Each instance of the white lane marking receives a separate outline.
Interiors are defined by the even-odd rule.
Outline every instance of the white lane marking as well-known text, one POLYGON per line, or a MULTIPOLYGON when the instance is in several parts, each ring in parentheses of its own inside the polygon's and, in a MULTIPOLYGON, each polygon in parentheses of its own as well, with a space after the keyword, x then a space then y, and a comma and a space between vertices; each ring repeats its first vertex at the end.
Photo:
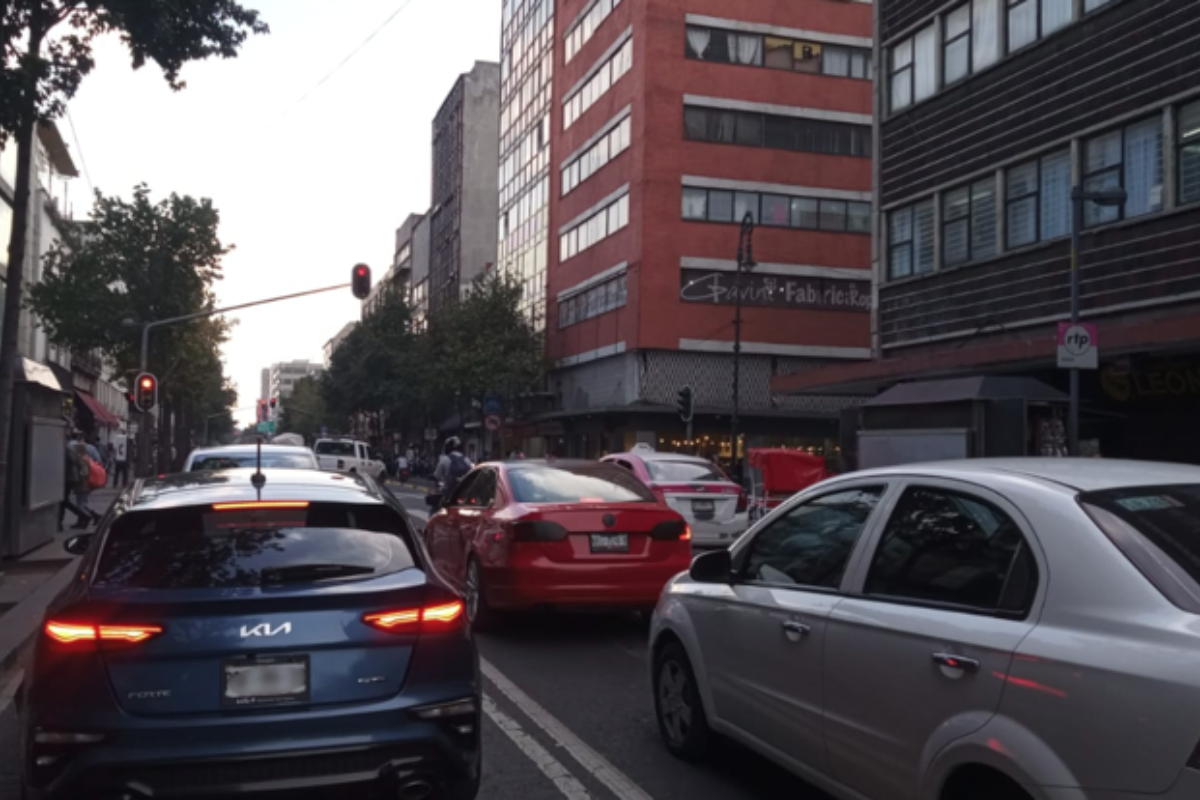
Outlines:
POLYGON ((13 702, 17 691, 23 679, 24 675, 23 669, 17 669, 0 690, 0 715, 6 712, 13 702))
POLYGON ((591 796, 585 787, 552 755, 539 743, 522 729, 519 723, 498 709, 490 698, 485 696, 483 700, 483 711, 518 748, 531 760, 560 791, 568 800, 589 800, 591 796))
POLYGON ((483 674, 511 701, 539 727, 605 786, 620 800, 654 800, 612 764, 582 741, 563 724, 522 691, 485 659, 480 659, 483 674))

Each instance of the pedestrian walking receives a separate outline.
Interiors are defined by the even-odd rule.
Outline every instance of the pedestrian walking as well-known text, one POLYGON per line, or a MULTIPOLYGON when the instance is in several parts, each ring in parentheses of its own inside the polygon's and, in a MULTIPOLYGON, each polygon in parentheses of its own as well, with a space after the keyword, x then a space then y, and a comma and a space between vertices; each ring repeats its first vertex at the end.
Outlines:
POLYGON ((113 437, 114 459, 114 467, 111 471, 113 488, 123 488, 128 484, 129 470, 129 441, 124 429, 120 429, 113 437))
POLYGON ((59 521, 59 531, 63 530, 66 511, 71 511, 76 517, 76 522, 72 529, 82 530, 86 529, 94 518, 93 514, 89 511, 72 502, 72 496, 81 482, 86 486, 87 476, 87 467, 79 457, 72 443, 65 446, 64 497, 60 504, 59 521))
POLYGON ((103 463, 106 473, 111 474, 115 464, 115 449, 114 444, 110 441, 104 446, 103 453, 103 463))
POLYGON ((89 525, 89 521, 93 523, 99 521, 100 515, 91 509, 89 503, 90 495, 93 489, 92 483, 94 471, 93 465, 103 470, 96 461, 92 459, 88 445, 79 436, 70 447, 76 458, 74 465, 74 478, 70 490, 74 497, 74 505, 84 512, 85 516, 80 519, 74 527, 78 529, 86 529, 89 525))

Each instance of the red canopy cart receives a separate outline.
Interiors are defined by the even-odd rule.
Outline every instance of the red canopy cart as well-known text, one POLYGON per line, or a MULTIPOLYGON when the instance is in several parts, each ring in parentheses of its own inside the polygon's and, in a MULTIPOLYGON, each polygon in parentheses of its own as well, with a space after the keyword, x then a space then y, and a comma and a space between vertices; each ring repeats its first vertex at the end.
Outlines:
POLYGON ((797 450, 765 448, 748 450, 751 482, 750 516, 752 520, 761 518, 796 493, 830 476, 824 458, 797 450))

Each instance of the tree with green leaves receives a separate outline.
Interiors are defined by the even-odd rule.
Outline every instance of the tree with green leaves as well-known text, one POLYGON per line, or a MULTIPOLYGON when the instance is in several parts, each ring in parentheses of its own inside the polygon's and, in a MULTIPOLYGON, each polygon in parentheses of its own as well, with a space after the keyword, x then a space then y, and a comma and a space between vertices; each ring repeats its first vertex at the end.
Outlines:
POLYGON ((173 90, 185 88, 180 76, 184 64, 213 57, 234 58, 249 35, 268 32, 256 11, 246 9, 236 0, 5 0, 0 9, 0 46, 4 47, 0 68, 0 137, 16 139, 18 159, 3 322, 0 332, 0 518, 7 518, 2 509, 8 478, 8 461, 20 310, 24 300, 22 288, 36 144, 36 123, 57 118, 95 65, 91 46, 98 35, 116 34, 129 51, 134 70, 153 60, 173 90))
POLYGON ((291 394, 283 400, 280 422, 280 433, 297 433, 303 435, 309 442, 318 435, 323 427, 335 428, 340 427, 329 414, 320 378, 307 376, 296 381, 291 394))
POLYGON ((546 366, 542 336, 520 309, 521 287, 507 276, 491 273, 476 279, 463 298, 442 311, 430 323, 430 347, 436 368, 433 372, 434 395, 441 398, 458 398, 458 406, 484 400, 488 394, 495 393, 511 399, 529 390, 544 373, 546 366))
MULTIPOLYGON (((52 341, 75 350, 99 350, 120 375, 135 373, 140 367, 140 339, 126 321, 139 323, 211 310, 215 307, 214 286, 221 277, 223 257, 233 249, 219 240, 219 214, 210 201, 175 195, 154 203, 146 185, 134 189, 132 201, 98 194, 88 221, 65 224, 59 241, 46 256, 44 280, 30 290, 29 306, 41 319, 52 341)), ((205 318, 157 330, 147 365, 160 378, 160 415, 174 421, 159 434, 164 446, 170 433, 178 451, 186 453, 187 437, 206 416, 222 410, 230 398, 219 350, 228 337, 229 323, 219 318, 205 318)), ((159 469, 169 466, 163 459, 171 447, 162 446, 159 469)))

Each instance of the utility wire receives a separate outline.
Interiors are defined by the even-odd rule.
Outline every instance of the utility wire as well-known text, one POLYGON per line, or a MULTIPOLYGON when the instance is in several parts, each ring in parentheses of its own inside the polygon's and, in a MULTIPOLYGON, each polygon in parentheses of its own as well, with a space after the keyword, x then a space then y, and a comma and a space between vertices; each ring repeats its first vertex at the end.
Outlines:
POLYGON ((66 116, 80 161, 89 189, 89 198, 94 195, 94 188, 79 139, 69 109, 66 109, 66 116))
POLYGON ((373 30, 369 36, 365 39, 329 72, 299 98, 282 116, 285 117, 299 106, 350 61, 362 50, 389 24, 403 11, 411 4, 413 0, 404 0, 398 8, 373 30))

